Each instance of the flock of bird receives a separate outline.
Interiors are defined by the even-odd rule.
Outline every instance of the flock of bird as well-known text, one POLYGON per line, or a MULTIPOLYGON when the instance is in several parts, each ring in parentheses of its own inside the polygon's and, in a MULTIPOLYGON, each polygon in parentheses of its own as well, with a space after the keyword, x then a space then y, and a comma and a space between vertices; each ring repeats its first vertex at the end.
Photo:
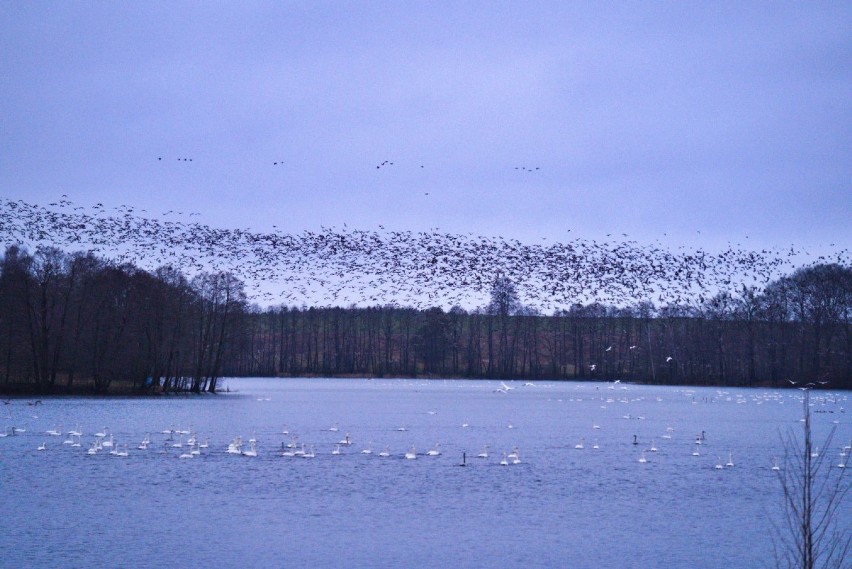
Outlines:
MULTIPOLYGON (((275 435, 268 427, 262 431, 263 437, 281 439, 280 444, 274 443, 261 448, 259 438, 254 434, 244 442, 243 436, 236 436, 226 444, 210 442, 210 438, 202 439, 194 428, 183 429, 174 427, 144 433, 139 442, 128 443, 118 439, 132 437, 123 429, 118 436, 106 426, 87 436, 79 424, 66 431, 60 426, 45 430, 36 414, 23 427, 7 425, 0 434, 0 438, 19 437, 31 442, 35 451, 42 452, 60 448, 77 449, 91 456, 104 454, 124 459, 132 455, 187 459, 205 456, 235 455, 252 458, 263 455, 268 458, 309 458, 339 456, 393 458, 411 460, 446 456, 439 441, 428 447, 422 446, 422 424, 416 428, 404 425, 372 431, 370 436, 352 435, 336 423, 326 428, 308 428, 304 437, 286 426, 275 435), (48 444, 47 440, 64 436, 63 443, 48 444), (378 436, 384 437, 383 443, 374 446, 372 440, 378 436)), ((593 419, 589 429, 577 433, 574 445, 565 441, 561 447, 566 453, 615 447, 617 453, 632 446, 635 461, 642 464, 652 462, 652 457, 686 455, 715 458, 712 462, 698 461, 702 467, 718 470, 734 468, 734 452, 729 449, 719 449, 712 443, 704 430, 694 435, 676 435, 676 429, 670 426, 655 435, 649 435, 641 423, 646 417, 642 414, 608 412, 608 417, 636 423, 632 441, 615 441, 607 431, 624 433, 624 428, 614 429, 593 419)), ((731 393, 717 389, 716 395, 696 398, 695 391, 687 389, 680 394, 692 404, 783 404, 789 398, 799 405, 804 398, 773 392, 731 393)), ((517 465, 524 463, 517 445, 497 453, 490 452, 493 441, 472 441, 464 435, 467 448, 479 444, 480 452, 469 455, 455 444, 449 460, 458 459, 458 465, 479 464, 517 465)), ((567 394, 547 400, 556 404, 579 402, 599 403, 601 411, 622 404, 628 405, 645 401, 647 397, 633 394, 625 384, 609 383, 609 393, 572 397, 567 394)), ((815 412, 845 413, 845 395, 826 393, 810 399, 815 412)), ((508 394, 514 390, 538 387, 534 382, 512 385, 501 382, 495 393, 508 394)), ((845 468, 852 450, 851 444, 840 447, 839 469, 845 468)), ((459 427, 472 433, 480 431, 463 421, 459 427)), ((507 439, 489 429, 491 439, 507 439)), ((780 469, 777 459, 773 458, 771 470, 780 469)), ((11 408, 7 407, 6 420, 13 420, 11 408)), ((437 434, 433 427, 426 428, 431 437, 437 434)), ((425 412, 431 417, 438 414, 435 409, 425 412)), ((819 456, 820 449, 815 447, 813 457, 819 456)), ((511 430, 516 426, 510 422, 505 428, 511 430)), ((271 401, 269 397, 257 401, 271 401)), ((11 399, 7 404, 19 402, 11 399)))
MULTIPOLYGON (((78 206, 65 196, 47 206, 0 198, 0 237, 6 245, 20 244, 32 249, 45 244, 69 251, 87 251, 118 263, 132 263, 146 270, 169 265, 190 277, 201 272, 227 271, 244 281, 251 298, 266 302, 321 305, 394 304, 417 307, 478 305, 487 298, 494 281, 502 276, 512 282, 525 306, 540 310, 567 308, 578 302, 599 302, 616 306, 634 305, 644 301, 662 304, 698 304, 720 291, 733 291, 745 285, 759 288, 794 269, 808 252, 794 246, 784 249, 753 251, 733 245, 718 253, 681 247, 673 251, 659 243, 644 245, 629 239, 602 242, 581 239, 545 244, 527 244, 513 239, 441 232, 438 228, 422 232, 354 229, 329 227, 298 233, 217 228, 190 219, 199 213, 165 212, 158 215, 126 205, 110 209, 99 203, 89 207, 78 206)), ((813 261, 850 264, 849 250, 842 249, 813 261)))

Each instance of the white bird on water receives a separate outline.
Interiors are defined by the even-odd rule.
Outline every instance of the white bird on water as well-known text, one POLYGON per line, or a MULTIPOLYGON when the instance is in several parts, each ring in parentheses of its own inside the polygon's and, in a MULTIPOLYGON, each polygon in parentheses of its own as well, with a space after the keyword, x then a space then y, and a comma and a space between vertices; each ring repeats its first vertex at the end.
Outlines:
POLYGON ((416 459, 416 456, 415 447, 411 447, 409 451, 405 453, 405 459, 411 460, 416 459))

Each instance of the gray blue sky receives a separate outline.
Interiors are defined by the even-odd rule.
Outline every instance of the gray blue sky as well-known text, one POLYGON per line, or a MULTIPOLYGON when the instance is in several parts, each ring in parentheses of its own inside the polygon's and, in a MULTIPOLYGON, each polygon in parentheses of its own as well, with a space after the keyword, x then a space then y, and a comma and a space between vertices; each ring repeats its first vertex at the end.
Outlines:
POLYGON ((0 3, 0 194, 45 205, 65 194, 78 204, 134 205, 156 215, 169 210, 201 213, 197 220, 216 226, 299 231, 327 226, 420 231, 429 228, 534 241, 628 235, 639 241, 715 249, 730 241, 757 248, 793 244, 822 249, 832 243, 849 247, 852 204, 852 2, 726 2, 5 2, 0 3))

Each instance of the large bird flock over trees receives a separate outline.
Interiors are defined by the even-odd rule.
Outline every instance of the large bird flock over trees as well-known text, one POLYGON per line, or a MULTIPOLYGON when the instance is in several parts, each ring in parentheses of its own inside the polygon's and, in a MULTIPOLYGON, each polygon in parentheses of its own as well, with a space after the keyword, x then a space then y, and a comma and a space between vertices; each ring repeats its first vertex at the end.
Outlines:
POLYGON ((223 374, 430 375, 469 377, 582 378, 734 385, 815 383, 848 388, 852 377, 852 272, 845 248, 797 267, 803 252, 796 248, 754 251, 732 246, 720 253, 645 245, 629 240, 601 243, 587 240, 531 245, 500 238, 430 232, 369 231, 331 228, 297 234, 218 229, 191 220, 194 215, 169 212, 155 216, 125 205, 109 211, 100 204, 85 209, 64 198, 46 206, 0 199, 0 233, 6 246, 0 279, 0 380, 7 390, 58 391, 79 388, 108 392, 115 381, 138 390, 216 391, 217 378, 223 374))

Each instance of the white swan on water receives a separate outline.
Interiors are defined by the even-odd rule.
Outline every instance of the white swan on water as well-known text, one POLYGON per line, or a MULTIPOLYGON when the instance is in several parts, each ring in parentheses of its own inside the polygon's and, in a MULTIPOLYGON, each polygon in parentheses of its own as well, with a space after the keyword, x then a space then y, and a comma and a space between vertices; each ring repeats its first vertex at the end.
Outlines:
POLYGON ((411 460, 416 459, 416 454, 415 447, 411 447, 409 451, 405 453, 405 459, 411 460))
POLYGON ((244 456, 251 457, 255 457, 258 455, 256 447, 256 442, 252 441, 250 444, 250 449, 242 452, 243 457, 244 456))

